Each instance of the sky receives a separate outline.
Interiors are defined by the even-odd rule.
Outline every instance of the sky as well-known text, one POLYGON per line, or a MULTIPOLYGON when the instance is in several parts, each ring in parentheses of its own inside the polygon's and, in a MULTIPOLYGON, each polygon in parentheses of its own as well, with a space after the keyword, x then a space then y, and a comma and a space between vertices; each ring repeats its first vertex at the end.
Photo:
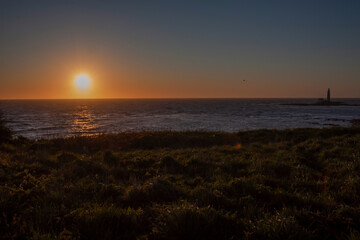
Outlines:
POLYGON ((141 1, 43 0, 0 0, 0 99, 118 98, 273 98, 298 97, 313 98, 326 97, 326 90, 331 87, 332 97, 360 97, 360 1, 307 0, 291 1, 270 0, 224 1, 141 1), (84 90, 76 86, 75 79, 78 74, 86 74, 90 79, 90 86, 84 90))

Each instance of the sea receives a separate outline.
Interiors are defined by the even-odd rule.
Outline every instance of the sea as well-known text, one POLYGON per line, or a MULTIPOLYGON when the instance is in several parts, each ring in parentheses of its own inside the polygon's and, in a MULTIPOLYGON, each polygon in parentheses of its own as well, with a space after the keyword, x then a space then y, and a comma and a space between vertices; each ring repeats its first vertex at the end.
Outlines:
MULTIPOLYGON (((7 126, 13 130, 14 134, 33 139, 65 137, 80 135, 91 135, 132 131, 160 131, 164 130, 177 131, 217 131, 234 132, 247 130, 266 129, 321 128, 339 126, 351 126, 351 120, 360 118, 360 106, 310 106, 282 105, 290 103, 313 103, 317 99, 118 99, 88 100, 0 100, 0 109, 7 126)), ((360 104, 360 99, 336 99, 333 101, 339 101, 351 104, 360 104)))

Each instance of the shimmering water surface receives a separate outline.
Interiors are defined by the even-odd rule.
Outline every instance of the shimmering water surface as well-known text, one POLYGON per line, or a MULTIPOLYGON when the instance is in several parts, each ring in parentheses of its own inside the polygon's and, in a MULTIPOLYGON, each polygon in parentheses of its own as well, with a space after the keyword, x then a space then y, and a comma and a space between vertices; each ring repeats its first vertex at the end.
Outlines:
MULTIPOLYGON (((32 138, 40 138, 59 137, 75 135, 88 135, 124 131, 161 130, 209 130, 234 132, 239 130, 262 129, 280 129, 304 127, 313 127, 318 128, 332 126, 351 126, 350 120, 360 118, 360 106, 296 106, 280 105, 286 103, 310 103, 317 100, 311 99, 135 99, 119 99, 117 100, 6 100, 0 101, 0 109, 7 121, 7 125, 17 134, 32 138)), ((347 103, 360 104, 360 99, 337 99, 347 103)))

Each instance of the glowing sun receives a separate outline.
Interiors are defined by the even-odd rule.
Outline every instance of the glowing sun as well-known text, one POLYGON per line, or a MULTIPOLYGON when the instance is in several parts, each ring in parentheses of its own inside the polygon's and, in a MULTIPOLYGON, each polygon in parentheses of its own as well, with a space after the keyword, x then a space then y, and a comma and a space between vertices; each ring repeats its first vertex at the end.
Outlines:
POLYGON ((75 84, 77 88, 81 90, 85 90, 89 88, 90 84, 90 79, 87 75, 83 74, 76 76, 75 80, 75 84))

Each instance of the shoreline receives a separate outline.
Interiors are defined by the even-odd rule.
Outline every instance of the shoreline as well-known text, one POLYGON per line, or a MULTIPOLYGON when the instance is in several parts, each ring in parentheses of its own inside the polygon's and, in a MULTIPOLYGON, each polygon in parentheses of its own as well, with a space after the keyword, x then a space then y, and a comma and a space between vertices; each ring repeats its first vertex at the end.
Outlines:
POLYGON ((346 131, 352 129, 357 130, 360 126, 360 119, 345 120, 341 119, 329 119, 333 121, 350 122, 351 126, 343 126, 336 124, 324 124, 323 127, 301 127, 280 129, 272 128, 264 128, 244 130, 234 131, 225 131, 203 130, 151 130, 127 131, 122 131, 110 133, 106 133, 82 134, 84 135, 78 134, 68 135, 64 136, 56 135, 49 137, 45 137, 33 138, 24 136, 20 134, 16 134, 13 130, 6 127, 3 128, 11 133, 12 140, 21 139, 29 141, 44 141, 63 140, 81 138, 85 139, 90 138, 94 139, 99 138, 115 138, 130 137, 130 139, 140 139, 146 137, 157 137, 155 138, 168 137, 172 138, 181 137, 220 137, 232 137, 247 134, 259 134, 271 132, 275 134, 280 134, 297 133, 303 131, 308 133, 312 132, 316 132, 338 130, 342 130, 346 131))
MULTIPOLYGON (((86 134, 81 133, 64 135, 58 134, 52 134, 46 137, 29 137, 25 136, 20 133, 16 133, 16 131, 11 130, 13 137, 25 138, 29 140, 36 141, 43 140, 64 139, 82 137, 94 137, 103 136, 110 135, 108 136, 121 135, 130 135, 153 134, 171 133, 180 134, 185 134, 189 133, 192 134, 197 133, 202 134, 206 133, 227 134, 235 134, 243 132, 270 131, 295 131, 305 129, 312 129, 317 130, 337 128, 344 129, 352 128, 356 128, 360 126, 360 119, 355 119, 347 120, 335 118, 330 118, 325 121, 331 121, 335 123, 323 123, 322 126, 316 127, 306 127, 284 128, 263 128, 243 130, 233 131, 201 130, 203 129, 195 130, 170 130, 166 129, 156 130, 147 130, 149 129, 141 130, 134 130, 136 131, 127 130, 115 132, 102 132, 86 134), (338 124, 336 122, 345 122, 351 124, 347 126, 338 124)), ((321 123, 314 121, 312 124, 317 125, 321 123)))

